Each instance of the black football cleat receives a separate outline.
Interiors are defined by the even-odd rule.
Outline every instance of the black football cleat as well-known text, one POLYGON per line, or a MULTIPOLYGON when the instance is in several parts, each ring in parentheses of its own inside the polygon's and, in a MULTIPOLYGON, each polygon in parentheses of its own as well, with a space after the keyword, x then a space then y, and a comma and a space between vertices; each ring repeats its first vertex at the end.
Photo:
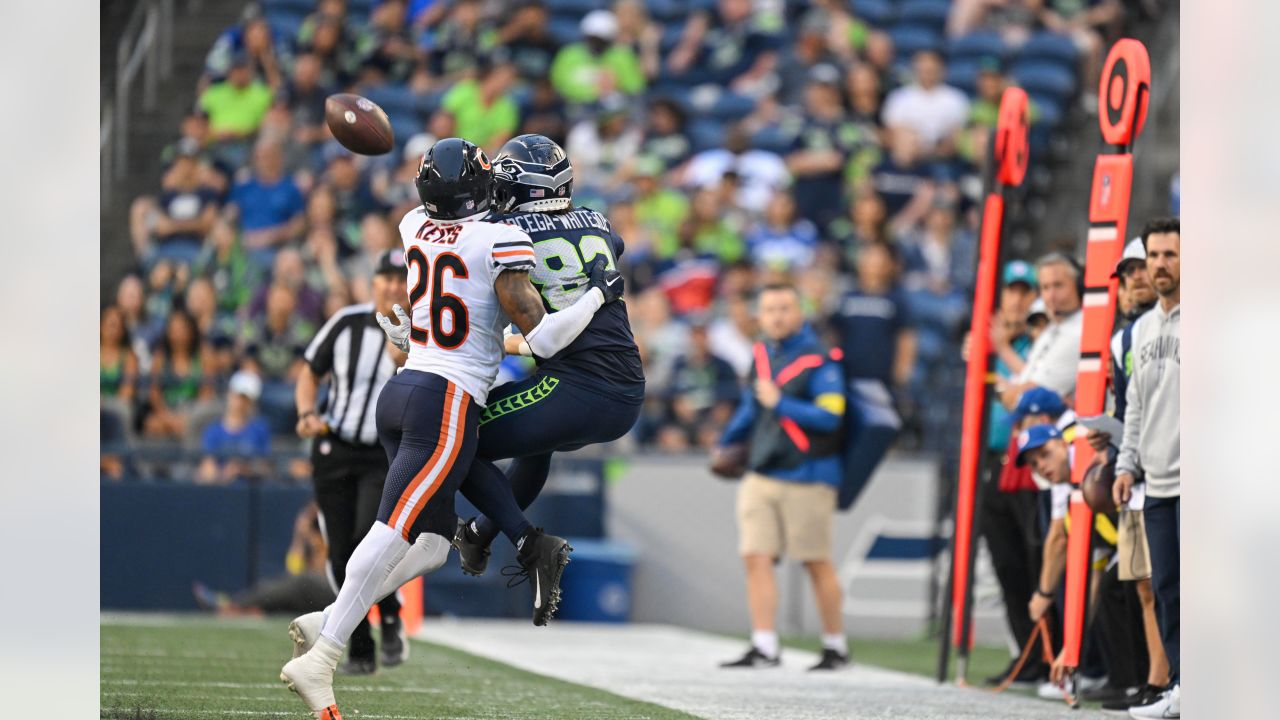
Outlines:
POLYGON ((841 669, 849 664, 848 656, 830 648, 824 648, 819 662, 808 669, 811 671, 829 671, 841 669))
POLYGON ((547 534, 540 529, 531 529, 525 536, 517 554, 518 566, 509 566, 503 569, 503 575, 509 577, 508 588, 529 581, 533 586, 534 591, 532 621, 535 626, 543 626, 555 616, 561 598, 560 583, 564 568, 569 563, 569 556, 573 549, 565 539, 547 534))
POLYGON ((464 573, 474 576, 481 576, 486 570, 490 554, 489 546, 485 545, 473 529, 475 518, 465 521, 460 521, 453 541, 454 547, 458 550, 460 566, 464 573))
POLYGON ((386 667, 394 667, 404 663, 408 659, 410 650, 403 622, 398 616, 390 619, 383 619, 381 623, 381 645, 380 652, 382 665, 386 667))
POLYGON ((349 658, 346 662, 339 666, 336 671, 338 675, 353 676, 372 675, 376 673, 377 669, 377 665, 376 660, 372 657, 366 658, 349 658))
POLYGON ((771 658, 760 651, 756 647, 752 646, 742 657, 736 660, 721 663, 719 667, 726 668, 765 668, 778 667, 780 664, 780 655, 771 658))

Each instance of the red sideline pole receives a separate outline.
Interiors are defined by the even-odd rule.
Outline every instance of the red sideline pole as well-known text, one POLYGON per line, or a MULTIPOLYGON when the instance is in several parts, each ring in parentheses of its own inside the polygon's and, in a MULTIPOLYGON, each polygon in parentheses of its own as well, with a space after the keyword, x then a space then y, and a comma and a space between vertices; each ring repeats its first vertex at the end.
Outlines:
MULTIPOLYGON (((974 519, 977 482, 984 437, 983 433, 990 379, 991 350, 989 330, 995 305, 1004 207, 1004 188, 1020 185, 1025 176, 1028 159, 1027 97, 1023 89, 1010 87, 1004 91, 994 140, 993 157, 996 170, 992 187, 985 200, 970 335, 970 348, 966 377, 952 561, 952 639, 962 659, 967 657, 971 636, 970 632, 974 519)), ((958 681, 964 681, 964 667, 960 666, 957 673, 958 681)))
MULTIPOLYGON (((1109 359, 1109 343, 1113 328, 1117 281, 1110 277, 1123 249, 1126 236, 1133 168, 1132 145, 1144 124, 1150 91, 1150 64, 1146 47, 1136 40, 1123 38, 1112 47, 1101 77, 1099 120, 1102 136, 1113 152, 1100 154, 1096 160, 1090 205, 1083 297, 1083 326, 1074 408, 1080 416, 1098 415, 1105 411, 1106 370, 1109 359)), ((1091 532, 1094 517, 1078 488, 1095 455, 1081 432, 1074 441, 1075 454, 1072 481, 1077 487, 1071 496, 1064 616, 1064 665, 1073 669, 1079 666, 1085 621, 1091 532)))

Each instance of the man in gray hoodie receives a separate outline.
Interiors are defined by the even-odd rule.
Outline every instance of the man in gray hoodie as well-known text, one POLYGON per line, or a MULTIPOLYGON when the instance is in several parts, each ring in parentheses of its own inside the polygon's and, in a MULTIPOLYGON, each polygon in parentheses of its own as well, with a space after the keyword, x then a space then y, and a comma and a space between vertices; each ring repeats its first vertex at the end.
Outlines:
POLYGON ((1180 261, 1180 228, 1178 218, 1150 222, 1144 235, 1149 275, 1159 297, 1159 304, 1139 319, 1133 328, 1132 353, 1133 368, 1126 393, 1124 431, 1113 494, 1117 505, 1128 502, 1138 470, 1145 474, 1146 490, 1144 512, 1161 637, 1170 665, 1170 687, 1152 704, 1130 708, 1132 718, 1180 718, 1179 658, 1180 516, 1180 395, 1179 391, 1180 261))

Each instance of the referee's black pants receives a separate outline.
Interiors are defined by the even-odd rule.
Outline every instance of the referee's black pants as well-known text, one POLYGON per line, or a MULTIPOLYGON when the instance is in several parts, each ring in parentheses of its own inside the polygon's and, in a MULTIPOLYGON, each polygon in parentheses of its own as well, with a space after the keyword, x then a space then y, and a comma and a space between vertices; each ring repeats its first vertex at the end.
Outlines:
MULTIPOLYGON (((989 453, 987 460, 987 475, 983 489, 980 533, 986 542, 1003 599, 1009 628, 1019 648, 1024 646, 1035 626, 1028 616, 1028 604, 1038 585, 1042 561, 1042 540, 1037 517, 1037 493, 1028 491, 1002 492, 998 489, 1004 453, 989 453)), ((1042 664, 1034 653, 1024 674, 1038 673, 1042 664)))
MULTIPOLYGON (((321 527, 328 545, 328 563, 335 593, 344 581, 347 563, 354 549, 375 522, 388 469, 387 456, 380 445, 362 447, 330 436, 315 439, 312 451, 313 476, 316 499, 320 512, 321 527)), ((357 626, 349 641, 350 656, 357 659, 374 659, 375 645, 367 618, 357 626)), ((378 603, 380 615, 384 620, 398 618, 401 606, 395 593, 378 603)))

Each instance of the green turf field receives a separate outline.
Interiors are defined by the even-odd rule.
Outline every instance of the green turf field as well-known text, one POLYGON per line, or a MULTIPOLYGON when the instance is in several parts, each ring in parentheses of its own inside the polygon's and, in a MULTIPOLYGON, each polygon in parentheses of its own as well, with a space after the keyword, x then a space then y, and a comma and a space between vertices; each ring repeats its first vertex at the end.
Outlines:
MULTIPOLYGON (((101 631, 101 718, 113 720, 195 720, 201 718, 307 718, 303 703, 278 680, 279 668, 290 658, 285 619, 232 621, 159 616, 103 620, 101 631)), ((346 720, 487 719, 577 718, 674 720, 692 718, 686 714, 593 689, 532 674, 455 650, 414 640, 411 661, 400 667, 379 672, 375 679, 338 677, 334 688, 346 720)))

